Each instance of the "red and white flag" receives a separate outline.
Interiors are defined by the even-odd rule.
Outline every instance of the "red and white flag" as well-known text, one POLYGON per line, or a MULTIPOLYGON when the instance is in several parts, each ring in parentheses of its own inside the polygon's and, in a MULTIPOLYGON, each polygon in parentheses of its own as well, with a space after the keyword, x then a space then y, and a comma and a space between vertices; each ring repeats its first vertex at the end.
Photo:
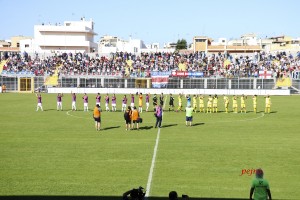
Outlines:
POLYGON ((259 78, 266 79, 271 79, 272 77, 272 71, 261 70, 260 72, 259 70, 259 78))

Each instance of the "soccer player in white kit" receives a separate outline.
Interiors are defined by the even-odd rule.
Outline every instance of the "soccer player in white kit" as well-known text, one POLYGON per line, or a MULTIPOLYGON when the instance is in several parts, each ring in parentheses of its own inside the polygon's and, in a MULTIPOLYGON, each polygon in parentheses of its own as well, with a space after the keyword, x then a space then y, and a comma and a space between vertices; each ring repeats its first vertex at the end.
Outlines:
POLYGON ((100 105, 101 103, 101 96, 99 92, 96 97, 96 105, 102 106, 100 105))
POLYGON ((39 110, 40 107, 41 111, 43 111, 42 104, 42 98, 41 94, 36 94, 37 100, 38 100, 36 112, 37 111, 39 110))
POLYGON ((127 98, 125 94, 122 100, 122 112, 125 112, 127 108, 127 98))
POLYGON ((71 92, 72 98, 72 111, 76 111, 77 110, 76 105, 76 94, 71 92))
POLYGON ((58 93, 57 98, 57 111, 61 110, 62 111, 63 110, 62 105, 62 100, 63 94, 58 93))
POLYGON ((82 98, 84 102, 84 111, 87 111, 88 113, 88 96, 85 92, 84 95, 82 98))
POLYGON ((112 111, 115 112, 116 110, 116 98, 115 94, 113 94, 112 99, 112 111))
POLYGON ((105 101, 106 111, 109 112, 110 111, 109 106, 109 98, 108 93, 105 97, 105 101))

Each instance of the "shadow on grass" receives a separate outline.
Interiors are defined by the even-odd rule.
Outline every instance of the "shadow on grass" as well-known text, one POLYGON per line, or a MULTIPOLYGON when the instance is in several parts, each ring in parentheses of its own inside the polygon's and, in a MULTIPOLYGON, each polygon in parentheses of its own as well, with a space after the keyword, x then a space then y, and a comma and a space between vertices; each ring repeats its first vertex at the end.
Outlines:
POLYGON ((175 126, 179 125, 177 124, 165 124, 167 125, 162 125, 161 128, 165 128, 175 126))
POLYGON ((104 131, 107 130, 113 129, 120 128, 120 126, 113 126, 111 127, 106 127, 102 129, 101 128, 101 132, 103 129, 104 131))
POLYGON ((206 123, 196 123, 192 124, 192 126, 196 126, 203 125, 206 123))
POLYGON ((153 128, 153 126, 143 126, 138 128, 141 130, 148 130, 153 128))
POLYGON ((44 111, 57 111, 57 109, 44 109, 44 111))

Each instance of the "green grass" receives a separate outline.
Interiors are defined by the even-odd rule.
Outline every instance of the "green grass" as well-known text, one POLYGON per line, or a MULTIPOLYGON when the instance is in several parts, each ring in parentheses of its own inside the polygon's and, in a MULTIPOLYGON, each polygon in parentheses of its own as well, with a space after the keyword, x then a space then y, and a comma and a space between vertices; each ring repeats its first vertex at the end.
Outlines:
MULTIPOLYGON (((64 111, 56 111, 56 94, 42 94, 44 112, 36 112, 36 98, 34 94, 9 94, 0 94, 0 196, 13 195, 23 195, 118 196, 129 189, 140 186, 146 187, 158 130, 153 128, 155 120, 152 112, 142 114, 144 122, 140 131, 125 131, 122 112, 102 112, 102 129, 99 133, 95 131, 92 113, 82 112, 83 107, 80 94, 76 105, 81 111, 67 113, 71 106, 71 96, 67 94, 63 98, 64 111)), ((266 179, 270 182, 271 191, 274 199, 296 199, 300 197, 299 187, 300 173, 300 147, 299 124, 300 96, 272 96, 272 113, 265 116, 263 112, 242 114, 225 113, 209 114, 200 113, 194 114, 194 122, 197 126, 185 127, 185 112, 165 112, 160 137, 151 188, 151 196, 167 196, 170 190, 175 190, 180 194, 187 194, 191 197, 240 198, 248 198, 251 180, 255 177, 246 175, 240 176, 242 169, 254 169, 260 167, 264 170, 266 179)), ((264 111, 264 97, 258 97, 258 111, 264 111)), ((95 95, 90 93, 90 108, 93 108, 95 95)), ((248 111, 252 110, 252 102, 248 98, 247 103, 248 111)), ((223 101, 219 100, 219 110, 223 112, 223 101)), ((118 96, 118 106, 122 97, 118 96)), ((177 106, 177 95, 174 102, 177 106)))

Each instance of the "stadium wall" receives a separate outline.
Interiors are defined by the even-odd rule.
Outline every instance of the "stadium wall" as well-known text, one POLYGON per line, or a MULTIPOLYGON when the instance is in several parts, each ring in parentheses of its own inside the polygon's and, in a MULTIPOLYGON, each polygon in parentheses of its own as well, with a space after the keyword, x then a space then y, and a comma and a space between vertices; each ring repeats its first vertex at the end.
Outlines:
POLYGON ((48 88, 48 93, 72 93, 70 92, 77 93, 87 93, 92 94, 90 93, 97 94, 95 93, 107 94, 105 93, 113 94, 111 93, 120 94, 135 94, 136 92, 145 94, 147 93, 154 94, 158 94, 162 93, 167 94, 173 93, 171 94, 180 94, 178 93, 187 94, 194 94, 215 95, 213 94, 222 95, 224 94, 229 95, 256 95, 290 95, 290 90, 286 89, 272 89, 268 90, 260 89, 255 89, 251 90, 251 89, 246 90, 224 89, 159 89, 137 88, 62 88, 55 87, 51 88, 48 88))

